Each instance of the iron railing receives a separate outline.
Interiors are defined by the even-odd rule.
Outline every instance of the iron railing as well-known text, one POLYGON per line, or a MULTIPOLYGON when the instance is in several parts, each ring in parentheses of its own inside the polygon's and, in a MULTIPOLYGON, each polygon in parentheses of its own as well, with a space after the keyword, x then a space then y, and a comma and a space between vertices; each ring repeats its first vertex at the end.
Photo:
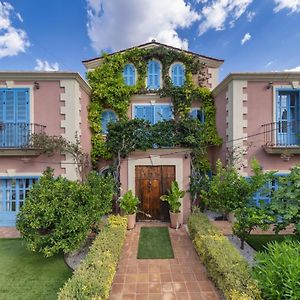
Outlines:
POLYGON ((25 123, 6 123, 0 122, 0 148, 10 148, 14 149, 23 148, 32 148, 31 137, 34 133, 38 134, 44 132, 45 127, 44 125, 25 123))
POLYGON ((300 143, 300 121, 279 121, 275 122, 269 123, 262 125, 264 136, 264 145, 268 147, 299 147, 300 143))

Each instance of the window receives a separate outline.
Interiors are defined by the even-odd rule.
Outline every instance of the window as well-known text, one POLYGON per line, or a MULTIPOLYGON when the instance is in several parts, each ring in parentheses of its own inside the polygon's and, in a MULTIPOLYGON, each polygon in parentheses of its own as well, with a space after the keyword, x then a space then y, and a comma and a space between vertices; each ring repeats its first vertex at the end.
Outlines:
POLYGON ((0 212, 18 212, 23 205, 24 204, 27 193, 32 186, 39 178, 35 178, 4 178, 0 179, 0 212))
POLYGON ((1 123, 0 132, 0 147, 10 148, 22 146, 28 144, 29 136, 30 132, 29 117, 29 90, 21 88, 17 88, 13 89, 0 89, 0 125, 1 123))
POLYGON ((299 144, 299 135, 300 131, 299 124, 299 91, 295 90, 277 90, 277 108, 276 112, 277 124, 276 140, 278 146, 290 146, 299 144))
POLYGON ((148 63, 147 82, 147 88, 150 90, 156 90, 160 88, 161 88, 161 67, 159 62, 154 60, 150 60, 148 63))
POLYGON ((111 110, 106 110, 102 112, 101 119, 102 132, 105 134, 107 134, 108 131, 107 126, 109 122, 116 122, 117 118, 116 113, 111 110))
POLYGON ((169 120, 173 118, 172 107, 170 104, 162 104, 158 105, 135 105, 134 108, 134 118, 137 118, 149 121, 152 125, 160 121, 162 121, 169 120))
POLYGON ((172 84, 175 86, 180 87, 184 85, 185 79, 185 72, 184 65, 181 63, 176 63, 171 66, 171 76, 172 84))
POLYGON ((271 202, 271 193, 274 191, 278 190, 279 186, 278 181, 278 177, 283 176, 287 176, 284 174, 280 174, 282 175, 276 175, 276 177, 271 181, 267 183, 265 187, 262 188, 253 195, 252 200, 254 205, 259 206, 263 203, 268 204, 271 202))
POLYGON ((125 84, 128 86, 134 86, 135 84, 135 68, 133 64, 127 64, 124 68, 123 72, 123 76, 125 84))
POLYGON ((193 108, 190 113, 190 116, 195 119, 197 119, 202 123, 206 122, 205 121, 205 116, 204 109, 202 108, 193 108))

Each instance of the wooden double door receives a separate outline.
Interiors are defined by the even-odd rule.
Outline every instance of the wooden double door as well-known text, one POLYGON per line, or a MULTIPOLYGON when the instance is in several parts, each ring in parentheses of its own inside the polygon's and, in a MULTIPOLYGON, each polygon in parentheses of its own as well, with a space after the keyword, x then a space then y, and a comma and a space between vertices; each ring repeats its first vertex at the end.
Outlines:
POLYGON ((163 166, 135 166, 135 186, 136 196, 138 196, 141 202, 139 209, 142 213, 138 213, 137 220, 160 220, 165 222, 169 221, 169 208, 167 202, 160 201, 160 196, 166 194, 170 188, 171 184, 175 179, 175 166, 163 166))

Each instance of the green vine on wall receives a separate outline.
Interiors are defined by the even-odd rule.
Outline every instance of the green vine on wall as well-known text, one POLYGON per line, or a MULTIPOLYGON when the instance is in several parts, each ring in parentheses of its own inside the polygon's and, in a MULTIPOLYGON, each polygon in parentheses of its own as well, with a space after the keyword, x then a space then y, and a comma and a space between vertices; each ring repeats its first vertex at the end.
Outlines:
POLYGON ((206 119, 203 128, 202 140, 196 145, 194 153, 194 160, 197 165, 202 168, 207 167, 206 151, 203 149, 205 145, 213 145, 220 144, 221 140, 217 133, 215 125, 215 110, 213 98, 211 92, 206 87, 198 87, 206 80, 203 71, 204 64, 200 62, 196 56, 164 47, 155 47, 147 49, 134 48, 126 51, 117 53, 110 55, 105 54, 101 63, 97 68, 87 74, 88 79, 93 91, 91 101, 89 108, 89 120, 92 133, 92 151, 91 155, 94 163, 100 158, 108 159, 112 159, 112 153, 107 146, 106 139, 103 135, 101 128, 101 113, 106 109, 112 109, 118 116, 119 121, 126 121, 131 98, 135 94, 144 94, 149 92, 153 92, 146 89, 147 62, 151 59, 156 59, 160 61, 162 65, 162 70, 163 88, 155 92, 162 97, 170 96, 173 103, 175 121, 184 120, 188 118, 192 102, 199 101, 204 109, 206 119), (175 62, 180 62, 184 64, 185 68, 185 84, 181 87, 176 87, 172 85, 169 75, 170 66, 175 62), (122 71, 127 63, 131 63, 136 67, 137 81, 135 86, 127 86, 124 82, 122 71), (194 83, 193 76, 197 78, 197 84, 194 83), (198 163, 196 158, 199 158, 198 163))

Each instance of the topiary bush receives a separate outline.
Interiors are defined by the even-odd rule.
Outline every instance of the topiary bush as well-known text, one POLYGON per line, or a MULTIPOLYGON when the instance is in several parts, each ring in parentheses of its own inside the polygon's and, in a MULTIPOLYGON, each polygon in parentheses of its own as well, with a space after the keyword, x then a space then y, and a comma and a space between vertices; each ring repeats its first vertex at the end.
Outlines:
POLYGON ((77 300, 100 299, 108 299, 110 290, 116 270, 118 261, 125 238, 127 223, 127 219, 119 216, 112 216, 108 218, 108 225, 104 227, 96 238, 87 256, 75 271, 72 277, 68 280, 60 291, 58 297, 59 300, 77 300))
POLYGON ((222 292, 226 299, 234 300, 241 299, 248 300, 261 299, 260 291, 257 285, 257 283, 252 276, 249 265, 227 238, 220 233, 209 221, 206 215, 199 213, 191 215, 188 221, 188 226, 190 234, 199 257, 206 267, 208 273, 216 285, 222 292))
POLYGON ((294 241, 287 241, 279 243, 275 242, 273 243, 269 243, 265 252, 258 252, 256 256, 256 261, 257 263, 254 268, 254 276, 258 281, 264 297, 265 299, 296 300, 300 299, 300 242, 294 241))
POLYGON ((32 188, 26 197, 26 201, 19 214, 17 220, 17 228, 21 233, 29 249, 36 252, 40 252, 47 256, 51 256, 61 251, 65 253, 69 252, 78 248, 85 239, 90 230, 90 226, 100 220, 101 216, 110 212, 113 192, 113 182, 111 178, 102 178, 94 174, 90 174, 86 183, 80 183, 68 180, 60 176, 55 178, 52 169, 47 169, 41 178, 32 188))

